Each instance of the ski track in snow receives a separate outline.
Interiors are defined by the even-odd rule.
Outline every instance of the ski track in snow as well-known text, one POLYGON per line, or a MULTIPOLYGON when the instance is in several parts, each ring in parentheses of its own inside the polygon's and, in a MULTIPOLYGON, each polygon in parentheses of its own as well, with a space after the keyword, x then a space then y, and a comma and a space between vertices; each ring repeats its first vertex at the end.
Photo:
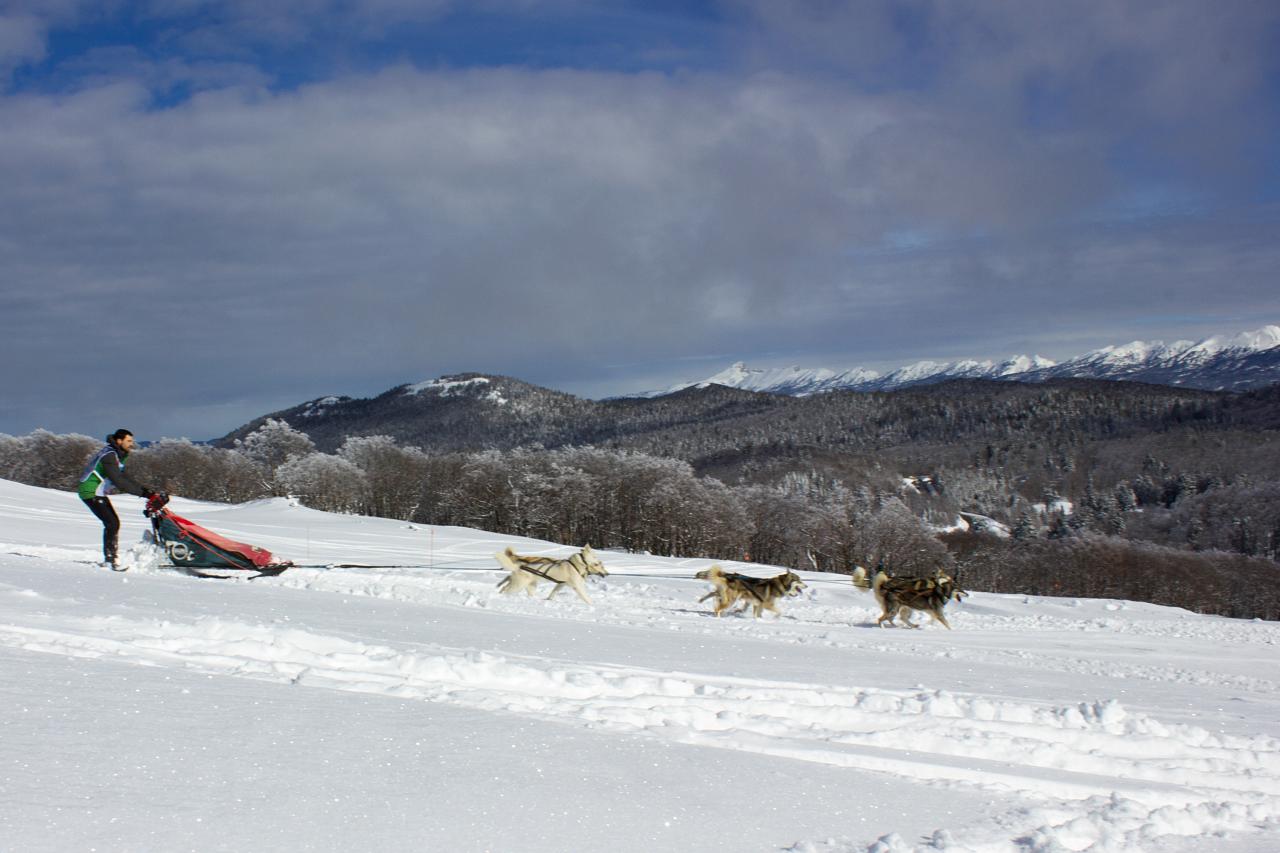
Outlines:
POLYGON ((1018 787, 1071 798, 1102 793, 1091 775, 1106 781, 1106 790, 1153 787, 1169 797, 1194 801, 1197 796, 1179 786, 1280 796, 1280 741, 1274 738, 1220 736, 1197 727, 1164 725, 1148 717, 1130 714, 1115 701, 1056 707, 956 695, 941 691, 903 691, 811 685, 651 671, 628 667, 590 666, 446 648, 406 651, 273 625, 256 625, 209 618, 186 624, 107 617, 83 620, 79 631, 2 626, 0 644, 29 650, 83 657, 109 657, 149 665, 176 665, 202 672, 459 704, 483 709, 528 713, 646 731, 735 748, 791 754, 809 760, 906 773, 924 779, 953 778, 997 785, 1016 777, 1018 787), (986 774, 973 774, 966 766, 953 773, 915 753, 931 756, 1002 757, 986 774), (904 732, 909 732, 912 758, 895 757, 904 732), (1051 777, 1023 772, 1031 768, 1055 770, 1051 777))
MULTIPOLYGON (((589 586, 596 608, 582 608, 570 592, 561 592, 554 602, 541 601, 547 586, 534 599, 492 595, 501 572, 443 572, 439 574, 299 569, 269 581, 282 586, 424 604, 447 604, 542 616, 553 606, 560 618, 648 628, 661 621, 668 630, 758 636, 761 624, 768 624, 768 641, 822 646, 834 649, 891 651, 930 656, 941 655, 956 661, 1002 662, 1018 666, 1126 680, 1130 679, 1220 686, 1259 692, 1280 691, 1280 682, 1255 676, 1234 675, 1179 666, 1122 664, 1060 655, 1051 656, 1009 646, 987 649, 946 647, 920 644, 898 635, 885 642, 879 628, 854 638, 845 630, 852 625, 872 628, 879 611, 870 594, 855 593, 853 605, 835 606, 818 604, 826 583, 846 593, 852 585, 841 577, 815 583, 800 597, 781 603, 782 617, 723 617, 711 628, 705 611, 695 604, 705 584, 691 585, 699 594, 675 598, 669 589, 643 583, 629 583, 615 595, 608 580, 593 579, 589 586), (482 582, 472 579, 476 573, 486 576, 482 582)), ((973 614, 963 605, 948 609, 949 619, 957 629, 981 629, 1012 634, 1025 631, 1118 632, 1153 639, 1196 639, 1222 646, 1266 643, 1280 647, 1280 625, 1243 623, 1187 625, 1168 619, 1155 624, 1125 622, 1117 619, 1069 619, 1043 615, 1016 617, 973 614)))
POLYGON ((915 844, 893 832, 868 845, 844 839, 803 842, 785 849, 785 853, 1061 853, 1087 850, 1096 853, 1134 853, 1173 837, 1188 839, 1190 851, 1211 848, 1227 833, 1249 831, 1265 826, 1273 830, 1278 826, 1275 804, 1203 803, 1183 807, 1151 805, 1117 795, 1106 797, 1091 797, 1072 809, 1049 806, 1028 807, 1000 817, 1008 841, 985 829, 956 832, 940 829, 915 844))

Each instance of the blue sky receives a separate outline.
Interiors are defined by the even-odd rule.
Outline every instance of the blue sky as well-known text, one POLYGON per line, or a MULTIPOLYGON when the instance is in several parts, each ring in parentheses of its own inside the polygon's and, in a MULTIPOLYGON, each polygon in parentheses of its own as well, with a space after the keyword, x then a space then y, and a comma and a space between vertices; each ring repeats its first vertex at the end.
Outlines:
POLYGON ((217 436, 255 416, 330 393, 370 396, 396 384, 467 370, 501 373, 594 397, 645 389, 714 373, 731 362, 886 369, 917 359, 998 358, 1025 352, 1060 358, 1131 339, 1197 338, 1280 322, 1280 5, 1242 2, 833 2, 586 3, 575 0, 343 0, 96 2, 0 2, 0 343, 11 367, 0 381, 0 433, 42 428, 98 434, 124 423, 141 435, 217 436))

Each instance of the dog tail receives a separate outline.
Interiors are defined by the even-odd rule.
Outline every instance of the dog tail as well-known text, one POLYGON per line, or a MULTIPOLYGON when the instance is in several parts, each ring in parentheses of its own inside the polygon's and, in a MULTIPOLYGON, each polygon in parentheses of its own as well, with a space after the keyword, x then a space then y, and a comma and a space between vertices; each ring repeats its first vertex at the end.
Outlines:
POLYGON ((696 579, 709 580, 722 580, 725 574, 719 565, 714 565, 707 569, 694 574, 696 579))
POLYGON ((879 570, 876 574, 871 585, 871 589, 878 594, 886 582, 889 578, 888 574, 882 570, 879 570))
POLYGON ((496 553, 494 556, 501 566, 507 570, 513 572, 519 570, 520 567, 516 560, 514 549, 509 546, 504 551, 496 553))
POLYGON ((861 566, 856 566, 851 576, 851 580, 854 586, 859 589, 866 590, 872 589, 872 584, 868 579, 865 567, 861 566))

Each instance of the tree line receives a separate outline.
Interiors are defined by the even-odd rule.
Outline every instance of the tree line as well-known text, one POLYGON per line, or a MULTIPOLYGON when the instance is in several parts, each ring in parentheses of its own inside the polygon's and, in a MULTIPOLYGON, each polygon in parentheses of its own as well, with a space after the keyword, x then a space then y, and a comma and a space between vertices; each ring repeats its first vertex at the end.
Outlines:
MULTIPOLYGON (((911 462, 811 455, 762 477, 765 466, 728 484, 684 460, 621 447, 529 447, 440 453, 405 445, 388 436, 352 436, 328 454, 284 420, 268 419, 227 448, 167 438, 135 452, 128 464, 140 480, 191 498, 232 502, 289 494, 317 509, 444 525, 459 525, 560 542, 672 556, 751 561, 795 568, 847 573, 859 565, 905 574, 927 574, 939 567, 960 570, 964 587, 988 591, 1133 598, 1232 615, 1280 618, 1273 589, 1280 546, 1280 482, 1266 477, 1277 448, 1252 431, 1252 463, 1231 465, 1231 443, 1211 437, 1122 438, 1115 446, 994 443, 920 457, 947 460, 927 474, 902 478, 911 462), (984 531, 965 530, 961 513, 985 515, 1000 523, 984 531), (1174 467, 1167 458, 1205 466, 1196 472, 1174 467)), ((22 437, 0 435, 0 477, 54 488, 73 489, 87 458, 102 444, 93 438, 37 431, 22 437)))
MULTIPOLYGON (((688 462, 629 450, 582 447, 430 454, 383 436, 351 437, 333 454, 319 452, 309 437, 282 421, 270 419, 229 449, 168 438, 133 452, 129 469, 139 481, 194 499, 235 502, 288 494, 319 510, 379 516, 429 524, 464 526, 555 541, 661 555, 741 560, 825 571, 848 572, 857 564, 889 564, 904 572, 931 572, 949 560, 946 550, 900 497, 868 488, 853 490, 825 478, 792 476, 775 485, 729 486, 714 478, 698 475, 688 462)), ((84 464, 102 442, 82 435, 56 435, 40 429, 25 437, 0 436, 0 477, 52 488, 73 489, 84 464)))

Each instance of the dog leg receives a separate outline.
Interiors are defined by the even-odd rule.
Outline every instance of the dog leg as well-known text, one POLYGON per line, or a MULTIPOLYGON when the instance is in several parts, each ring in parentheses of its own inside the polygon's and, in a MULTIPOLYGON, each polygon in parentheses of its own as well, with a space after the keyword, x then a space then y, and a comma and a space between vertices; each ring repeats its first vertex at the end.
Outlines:
POLYGON ((522 570, 517 568, 504 580, 500 586, 501 591, 506 594, 517 594, 522 591, 531 596, 532 590, 530 583, 530 576, 522 570))
POLYGON ((524 572, 517 570, 510 575, 498 583, 498 590, 503 594, 516 594, 523 590, 528 592, 528 587, 527 583, 524 579, 524 572))
POLYGON ((593 606, 593 603, 586 593, 585 585, 582 577, 575 573, 570 576, 569 583, 581 599, 589 606, 593 606))

